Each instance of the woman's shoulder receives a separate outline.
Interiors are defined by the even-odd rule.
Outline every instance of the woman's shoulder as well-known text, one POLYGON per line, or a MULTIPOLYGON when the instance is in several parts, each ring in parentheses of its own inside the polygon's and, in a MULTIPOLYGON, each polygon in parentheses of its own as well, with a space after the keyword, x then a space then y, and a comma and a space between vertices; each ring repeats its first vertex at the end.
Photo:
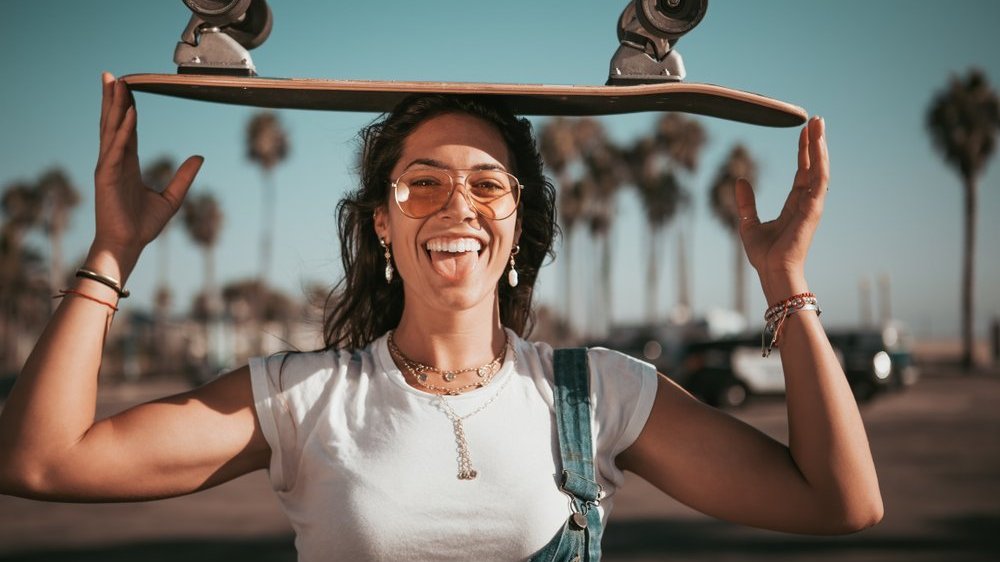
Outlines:
POLYGON ((280 379, 284 381, 298 381, 316 377, 327 378, 335 373, 347 373, 361 369, 364 364, 371 364, 375 354, 375 341, 363 348, 340 348, 331 346, 319 349, 303 351, 297 350, 280 352, 251 360, 251 371, 258 370, 260 375, 265 375, 271 379, 280 379))
MULTIPOLYGON (((637 389, 647 387, 656 379, 656 370, 654 366, 646 362, 619 351, 603 347, 586 347, 588 369, 591 376, 591 384, 597 391, 606 386, 636 385, 637 389)), ((544 341, 531 341, 517 338, 515 348, 520 356, 521 364, 531 371, 539 373, 550 385, 554 383, 554 360, 555 350, 581 346, 554 346, 544 341)))
POLYGON ((520 352, 535 356, 544 363, 551 366, 555 349, 577 348, 581 347, 586 350, 590 368, 600 373, 610 370, 623 369, 643 371, 655 368, 648 363, 616 350, 598 346, 587 347, 581 346, 554 346, 547 342, 528 340, 518 338, 518 348, 520 352))

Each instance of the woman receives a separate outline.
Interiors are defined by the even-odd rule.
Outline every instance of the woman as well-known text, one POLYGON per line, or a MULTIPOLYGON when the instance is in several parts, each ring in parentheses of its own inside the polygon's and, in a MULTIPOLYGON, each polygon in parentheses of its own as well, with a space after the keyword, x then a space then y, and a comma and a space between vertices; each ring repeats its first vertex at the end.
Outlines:
MULTIPOLYGON (((526 559, 546 545, 567 519, 567 498, 558 488, 559 456, 553 413, 552 349, 523 340, 535 277, 554 237, 553 192, 544 180, 528 124, 494 102, 442 97, 411 98, 364 133, 361 188, 340 205, 340 222, 345 272, 343 295, 326 321, 327 350, 261 358, 200 388, 142 405, 95 423, 93 417, 103 339, 124 284, 144 248, 179 207, 203 159, 188 158, 162 195, 143 186, 137 163, 134 107, 125 85, 104 74, 100 155, 95 175, 97 220, 95 239, 77 284, 67 292, 19 377, 0 418, 1 492, 48 500, 93 501, 146 500, 192 493, 265 467, 295 529, 300 559, 526 559)), ((598 507, 605 520, 625 470, 632 471, 675 498, 707 514, 748 525, 791 532, 825 534, 853 532, 880 521, 883 506, 866 436, 845 376, 823 332, 812 297, 788 298, 807 292, 803 264, 827 194, 828 161, 822 120, 812 119, 800 134, 797 175, 779 218, 762 224, 758 218, 751 188, 744 180, 736 185, 743 243, 761 282, 778 328, 787 386, 790 439, 787 447, 725 414, 700 403, 648 365, 607 350, 588 351, 597 480, 605 494, 598 507)))

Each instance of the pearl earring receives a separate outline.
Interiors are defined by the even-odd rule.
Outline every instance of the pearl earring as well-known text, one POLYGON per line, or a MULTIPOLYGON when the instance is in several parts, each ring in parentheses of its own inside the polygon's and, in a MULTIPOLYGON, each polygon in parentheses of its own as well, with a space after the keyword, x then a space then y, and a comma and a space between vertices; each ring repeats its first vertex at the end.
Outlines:
POLYGON ((515 256, 519 251, 519 246, 515 245, 511 252, 510 259, 510 269, 507 276, 508 282, 511 287, 517 287, 518 283, 519 283, 518 274, 515 268, 515 256))
POLYGON ((387 283, 391 283, 393 278, 394 270, 392 265, 390 247, 384 240, 380 238, 379 241, 380 245, 384 248, 385 252, 384 255, 386 262, 384 273, 385 278, 387 283))

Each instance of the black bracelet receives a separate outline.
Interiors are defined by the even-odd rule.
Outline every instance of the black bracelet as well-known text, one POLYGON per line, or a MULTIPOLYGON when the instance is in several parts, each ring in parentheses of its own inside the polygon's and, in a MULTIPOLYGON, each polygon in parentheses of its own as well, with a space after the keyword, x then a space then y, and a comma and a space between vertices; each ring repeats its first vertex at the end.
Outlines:
POLYGON ((123 299, 129 297, 130 293, 127 289, 122 288, 119 281, 109 276, 104 275, 88 269, 80 268, 76 272, 75 277, 86 278, 103 284, 115 291, 120 299, 123 299))

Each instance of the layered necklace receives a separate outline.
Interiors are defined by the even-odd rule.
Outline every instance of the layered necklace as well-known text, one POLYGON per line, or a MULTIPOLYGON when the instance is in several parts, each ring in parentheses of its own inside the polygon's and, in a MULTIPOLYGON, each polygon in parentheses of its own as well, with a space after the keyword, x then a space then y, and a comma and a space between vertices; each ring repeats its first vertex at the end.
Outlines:
POLYGON ((471 480, 477 478, 478 472, 472 467, 468 444, 464 428, 463 421, 482 411, 496 400, 510 379, 505 379, 503 383, 489 399, 473 411, 461 416, 456 413, 444 396, 455 396, 466 390, 487 386, 499 370, 509 346, 509 337, 505 338, 504 344, 499 354, 488 363, 478 367, 448 371, 442 371, 434 367, 412 360, 403 353, 394 342, 393 332, 389 332, 387 342, 390 352, 400 361, 411 376, 419 385, 435 393, 438 407, 452 423, 458 454, 458 480, 471 480), (453 382, 459 374, 475 372, 477 379, 471 383, 454 387, 439 386, 429 382, 430 374, 437 374, 446 382, 453 382))

